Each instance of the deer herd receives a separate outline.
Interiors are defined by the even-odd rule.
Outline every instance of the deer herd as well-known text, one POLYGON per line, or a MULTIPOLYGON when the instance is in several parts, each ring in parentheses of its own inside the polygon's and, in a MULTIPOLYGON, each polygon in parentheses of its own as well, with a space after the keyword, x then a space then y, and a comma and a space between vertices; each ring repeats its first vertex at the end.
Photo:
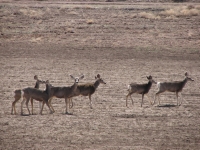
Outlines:
MULTIPOLYGON (((54 113, 55 111, 51 103, 52 103, 52 99, 55 97, 57 98, 61 98, 65 100, 66 108, 65 114, 70 114, 69 109, 73 107, 73 105, 72 98, 76 96, 82 95, 83 96, 88 96, 90 101, 90 108, 94 108, 92 106, 92 101, 91 99, 92 93, 93 95, 100 84, 106 84, 99 74, 95 77, 95 82, 93 83, 78 84, 80 79, 81 81, 84 77, 84 75, 83 75, 79 77, 75 77, 71 75, 69 76, 74 80, 74 84, 70 86, 56 87, 52 86, 47 79, 47 81, 45 81, 39 80, 37 75, 33 76, 36 81, 35 87, 29 87, 19 90, 19 89, 14 91, 14 102, 12 103, 12 107, 11 114, 13 114, 13 110, 15 115, 16 115, 16 111, 15 107, 16 103, 17 102, 22 98, 24 99, 21 103, 21 115, 23 115, 23 106, 25 101, 26 107, 30 115, 30 111, 28 106, 29 100, 31 100, 32 112, 33 115, 33 100, 39 101, 40 110, 40 114, 43 114, 42 113, 44 105, 45 103, 49 109, 50 113, 54 113), (44 90, 40 90, 39 88, 40 84, 44 84, 46 85, 46 89, 44 90)), ((142 107, 144 96, 145 95, 148 97, 150 105, 154 105, 157 98, 160 106, 160 94, 166 91, 170 92, 174 92, 176 95, 177 102, 177 106, 180 106, 182 103, 182 97, 181 93, 184 86, 186 85, 187 81, 194 81, 193 79, 189 77, 187 72, 186 71, 184 80, 180 81, 168 82, 158 82, 154 81, 152 76, 147 76, 148 82, 149 83, 143 84, 132 83, 128 85, 128 93, 126 97, 126 107, 128 107, 128 97, 130 97, 132 101, 132 106, 133 104, 133 100, 131 96, 131 95, 135 93, 140 94, 142 95, 142 99, 141 106, 142 107), (152 85, 153 84, 157 84, 158 91, 157 91, 155 95, 154 101, 153 103, 147 95, 152 85), (181 101, 180 102, 178 98, 180 92, 181 101)))

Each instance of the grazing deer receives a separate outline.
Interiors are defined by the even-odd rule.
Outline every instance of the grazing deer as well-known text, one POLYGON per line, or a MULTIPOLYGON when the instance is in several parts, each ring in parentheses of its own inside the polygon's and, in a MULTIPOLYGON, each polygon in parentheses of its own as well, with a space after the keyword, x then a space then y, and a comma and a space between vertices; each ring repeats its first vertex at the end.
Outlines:
MULTIPOLYGON (((15 106, 17 102, 21 99, 22 93, 21 89, 17 90, 15 90, 14 93, 14 97, 15 99, 13 103, 12 102, 12 107, 11 114, 13 114, 13 109, 15 113, 14 113, 16 116, 16 110, 15 106)), ((36 81, 36 83, 34 88, 39 89, 40 84, 44 84, 45 82, 46 81, 39 80, 37 75, 35 75, 34 78, 36 81)), ((33 114, 33 99, 31 99, 32 111, 33 114)))
POLYGON ((43 102, 42 109, 41 107, 40 114, 42 114, 44 104, 45 102, 48 107, 49 107, 50 113, 53 113, 48 103, 49 95, 51 88, 51 83, 50 85, 48 80, 44 83, 46 84, 46 88, 45 90, 41 90, 34 88, 29 87, 22 90, 23 92, 23 100, 21 104, 21 115, 23 115, 23 105, 26 99, 26 106, 29 112, 30 115, 30 109, 29 111, 28 105, 30 98, 38 101, 43 102))
MULTIPOLYGON (((153 79, 151 75, 148 77, 146 78, 150 81, 146 84, 142 84, 132 83, 129 85, 128 86, 128 93, 126 97, 126 107, 128 107, 128 102, 127 102, 129 95, 132 101, 132 106, 133 104, 133 100, 131 96, 133 93, 142 94, 142 100, 141 107, 142 107, 144 95, 148 93, 152 85, 152 83, 156 84, 156 83, 153 79)), ((151 105, 152 103, 149 98, 148 96, 148 98, 151 105)))
POLYGON ((73 97, 81 95, 84 96, 89 96, 90 103, 90 107, 92 110, 92 101, 91 99, 92 93, 93 95, 100 84, 106 84, 106 82, 104 82, 102 78, 101 78, 99 74, 96 76, 95 77, 96 81, 94 83, 90 83, 82 84, 78 85, 77 89, 74 93, 74 94, 71 98, 71 102, 73 107, 72 98, 73 97))
POLYGON ((162 82, 164 83, 158 82, 157 84, 158 88, 158 92, 155 94, 155 98, 154 102, 155 104, 156 98, 158 95, 159 106, 160 104, 160 93, 162 93, 166 91, 170 92, 174 92, 176 93, 177 103, 177 107, 178 105, 180 106, 182 102, 182 94, 181 93, 184 86, 186 85, 187 81, 195 81, 192 78, 188 77, 188 73, 186 71, 185 75, 185 79, 182 81, 166 82, 162 82), (181 97, 181 101, 179 104, 178 101, 178 93, 180 93, 181 97))
POLYGON ((49 104, 51 108, 53 111, 54 113, 55 111, 52 106, 51 103, 51 102, 53 98, 53 97, 60 98, 65 98, 66 108, 66 114, 68 114, 68 109, 70 101, 69 97, 70 98, 73 95, 77 88, 79 80, 83 79, 84 77, 84 75, 83 75, 80 77, 78 78, 77 76, 76 78, 71 75, 70 75, 73 80, 74 78, 74 84, 72 86, 64 87, 51 87, 50 97, 49 100, 49 104))

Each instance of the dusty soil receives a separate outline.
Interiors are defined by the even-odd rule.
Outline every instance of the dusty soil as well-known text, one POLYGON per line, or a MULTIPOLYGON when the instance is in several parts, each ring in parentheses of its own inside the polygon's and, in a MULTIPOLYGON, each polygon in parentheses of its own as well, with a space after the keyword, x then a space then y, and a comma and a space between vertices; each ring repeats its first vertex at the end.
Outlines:
MULTIPOLYGON (((158 149, 187 149, 196 150, 200 149, 200 40, 200 3, 161 3, 157 2, 141 3, 118 2, 110 3, 75 3, 44 1, 3 1, 0 4, 0 64, 1 68, 0 75, 0 97, 0 149, 158 149), (94 108, 90 110, 88 97, 73 97, 74 106, 70 111, 72 115, 65 115, 65 104, 63 99, 53 99, 52 103, 56 112, 50 115, 46 105, 42 115, 39 115, 39 109, 38 102, 34 102, 34 115, 20 116, 21 100, 16 105, 18 115, 11 115, 11 105, 14 100, 12 92, 16 89, 22 89, 26 87, 33 87, 35 83, 33 76, 38 75, 40 79, 49 80, 55 86, 68 86, 74 84, 68 74, 78 76, 85 73, 85 77, 80 83, 95 82, 94 76, 99 73, 107 84, 100 85, 92 98, 94 108), (143 107, 140 107, 141 101, 141 95, 133 94, 134 106, 131 105, 131 100, 128 101, 129 109, 125 105, 125 97, 127 93, 127 85, 132 82, 147 83, 146 76, 152 75, 155 81, 163 82, 168 81, 183 80, 186 70, 195 81, 187 83, 182 92, 183 98, 183 103, 180 107, 176 107, 176 98, 174 93, 162 93, 161 98, 161 106, 157 107, 157 103, 150 107, 146 96, 143 107)), ((157 87, 153 85, 148 95, 153 100, 157 87)), ((24 113, 28 113, 24 105, 24 113)))

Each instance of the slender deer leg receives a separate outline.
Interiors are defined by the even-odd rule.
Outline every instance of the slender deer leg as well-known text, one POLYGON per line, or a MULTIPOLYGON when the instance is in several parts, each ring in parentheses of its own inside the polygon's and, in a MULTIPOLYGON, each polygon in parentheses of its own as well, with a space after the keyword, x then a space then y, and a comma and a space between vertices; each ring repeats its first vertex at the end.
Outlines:
POLYGON ((129 93, 126 97, 126 107, 128 107, 128 101, 129 93))
POLYGON ((150 105, 152 105, 152 102, 149 96, 146 94, 147 97, 149 101, 150 105))
POLYGON ((69 103, 69 99, 67 98, 65 98, 66 108, 66 114, 70 114, 68 113, 69 103))
POLYGON ((40 111, 41 116, 42 114, 42 113, 44 105, 45 102, 43 100, 42 105, 42 107, 40 111))
POLYGON ((33 114, 33 99, 31 97, 31 102, 32 112, 32 116, 33 114))
POLYGON ((70 108, 73 108, 73 102, 71 97, 69 100, 70 105, 71 103, 70 108))
POLYGON ((144 96, 144 94, 142 94, 142 98, 141 107, 142 107, 144 96))
POLYGON ((42 103, 43 102, 39 102, 39 107, 41 111, 42 103))
MULTIPOLYGON (((180 91, 181 103, 178 105, 181 105, 183 101, 182 93, 180 91)), ((187 101, 186 102, 187 104, 187 101)))
POLYGON ((92 108, 92 104, 91 95, 89 95, 90 105, 91 110, 92 108))
POLYGON ((15 100, 12 104, 12 107, 11 114, 13 114, 13 109, 14 111, 15 116, 16 114, 16 112, 15 105, 18 100, 16 98, 15 100))
POLYGON ((154 95, 154 99, 153 106, 155 104, 157 96, 157 94, 154 95))
POLYGON ((55 112, 55 111, 51 103, 51 102, 53 98, 53 97, 48 100, 49 105, 53 112, 55 112))
POLYGON ((15 109, 16 102, 20 100, 21 96, 21 93, 20 96, 18 95, 19 96, 15 95, 14 97, 15 99, 13 103, 12 102, 12 107, 11 114, 13 114, 13 109, 14 111, 15 116, 17 114, 16 111, 16 107, 15 109))
POLYGON ((160 107, 160 94, 158 94, 158 99, 159 105, 160 107))
POLYGON ((22 102, 21 103, 21 115, 23 115, 23 105, 26 100, 26 98, 24 97, 22 102))
POLYGON ((132 105, 134 105, 134 104, 131 94, 130 97, 132 101, 132 105))
POLYGON ((50 107, 48 102, 48 98, 46 102, 45 100, 45 102, 49 109, 51 115, 53 112, 50 107))
POLYGON ((29 97, 26 101, 26 106, 29 113, 30 116, 30 109, 29 111, 28 104, 30 99, 29 97))
POLYGON ((177 104, 177 106, 179 106, 178 97, 178 92, 176 92, 177 104))

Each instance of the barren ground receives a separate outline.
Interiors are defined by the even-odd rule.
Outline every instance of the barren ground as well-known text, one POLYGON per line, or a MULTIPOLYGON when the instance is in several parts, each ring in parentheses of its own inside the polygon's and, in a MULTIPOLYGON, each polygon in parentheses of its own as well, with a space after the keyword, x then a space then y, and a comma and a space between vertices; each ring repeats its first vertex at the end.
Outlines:
MULTIPOLYGON (((200 150, 200 30, 200 3, 129 3, 125 2, 103 3, 73 3, 46 1, 22 1, 1 1, 0 6, 0 79, 0 97, 0 149, 119 149, 182 149, 200 150), (21 99, 16 106, 18 115, 11 115, 11 105, 13 101, 13 90, 28 87, 33 87, 35 83, 33 76, 38 75, 40 79, 49 80, 55 86, 68 86, 74 84, 68 74, 78 76, 85 73, 85 77, 80 83, 95 82, 95 76, 99 73, 107 84, 99 86, 92 98, 94 108, 90 110, 88 97, 77 97, 73 98, 75 105, 70 111, 72 115, 65 115, 65 104, 63 99, 53 99, 52 103, 56 112, 50 115, 46 105, 42 115, 39 115, 39 109, 38 102, 34 102, 34 115, 21 116, 21 99), (129 99, 129 109, 125 105, 125 97, 127 93, 127 85, 132 82, 143 83, 147 82, 146 76, 152 75, 155 81, 168 81, 183 80, 186 70, 195 81, 187 83, 183 90, 183 103, 180 107, 176 107, 176 98, 174 93, 162 93, 161 98, 161 106, 157 107, 157 103, 150 107, 146 96, 143 107, 140 107, 141 101, 141 95, 133 94, 134 106, 131 105, 131 100, 129 99)), ((154 84, 148 95, 153 99, 157 88, 154 84)), ((24 113, 28 113, 24 105, 24 113)))

